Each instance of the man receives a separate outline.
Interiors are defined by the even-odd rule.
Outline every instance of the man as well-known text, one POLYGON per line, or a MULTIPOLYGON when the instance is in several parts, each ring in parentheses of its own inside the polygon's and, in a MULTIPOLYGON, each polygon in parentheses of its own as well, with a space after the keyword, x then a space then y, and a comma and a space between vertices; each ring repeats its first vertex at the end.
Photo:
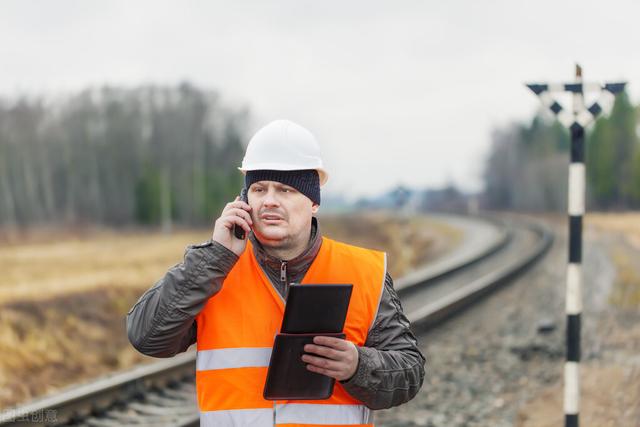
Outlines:
POLYGON ((226 205, 215 224, 211 241, 187 248, 183 263, 175 266, 133 306, 127 317, 128 336, 133 346, 142 353, 157 357, 171 357, 197 342, 196 384, 202 425, 223 426, 248 425, 252 426, 293 425, 372 425, 370 409, 387 408, 401 404, 413 398, 423 383, 425 359, 419 350, 386 268, 386 259, 383 253, 340 243, 321 236, 318 220, 314 217, 320 206, 320 187, 327 179, 316 140, 309 131, 290 121, 278 120, 259 130, 249 142, 240 170, 245 174, 246 202, 238 198, 226 205), (301 358, 309 370, 335 378, 337 382, 330 400, 266 402, 262 394, 273 339, 281 324, 288 286, 294 283, 353 283, 353 291, 344 331, 347 338, 315 337, 301 358), (239 239, 233 230, 238 227, 245 231, 245 238, 239 239))

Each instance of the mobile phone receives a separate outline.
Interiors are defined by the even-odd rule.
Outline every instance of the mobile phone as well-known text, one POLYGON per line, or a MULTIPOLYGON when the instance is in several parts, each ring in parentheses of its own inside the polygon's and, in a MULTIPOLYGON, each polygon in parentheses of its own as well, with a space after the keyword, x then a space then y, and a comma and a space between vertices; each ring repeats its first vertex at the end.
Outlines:
MULTIPOLYGON (((243 241, 246 237, 246 233, 244 229, 240 226, 236 224, 235 226, 234 224, 234 233, 235 237, 243 241)), ((240 198, 243 202, 248 203, 247 191, 246 188, 242 188, 240 195, 240 198)))

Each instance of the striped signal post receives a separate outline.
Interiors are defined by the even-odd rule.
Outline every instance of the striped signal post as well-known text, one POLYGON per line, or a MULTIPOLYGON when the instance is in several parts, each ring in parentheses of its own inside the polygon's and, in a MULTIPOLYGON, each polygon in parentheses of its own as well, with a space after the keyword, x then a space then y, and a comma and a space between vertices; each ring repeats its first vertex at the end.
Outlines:
POLYGON ((564 371, 564 401, 565 427, 579 427, 579 373, 582 300, 581 294, 582 284, 582 218, 585 211, 585 166, 584 162, 585 142, 585 128, 611 104, 616 94, 624 90, 626 82, 600 84, 583 82, 581 66, 576 65, 575 81, 570 83, 548 84, 526 84, 539 97, 545 107, 552 111, 562 124, 569 128, 571 136, 571 152, 569 170, 568 214, 569 218, 569 243, 568 266, 566 280, 567 350, 564 371), (571 111, 566 110, 552 95, 567 91, 573 95, 573 107, 571 111), (584 93, 596 91, 600 92, 600 98, 587 108, 585 104, 584 93))

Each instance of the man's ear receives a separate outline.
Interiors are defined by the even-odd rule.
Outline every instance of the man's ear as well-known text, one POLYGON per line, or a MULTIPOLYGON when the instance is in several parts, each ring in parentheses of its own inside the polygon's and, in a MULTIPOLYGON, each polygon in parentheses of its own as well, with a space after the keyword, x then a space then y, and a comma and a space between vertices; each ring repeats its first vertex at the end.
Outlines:
POLYGON ((312 214, 316 214, 318 212, 319 208, 320 205, 315 203, 313 203, 312 206, 312 214))

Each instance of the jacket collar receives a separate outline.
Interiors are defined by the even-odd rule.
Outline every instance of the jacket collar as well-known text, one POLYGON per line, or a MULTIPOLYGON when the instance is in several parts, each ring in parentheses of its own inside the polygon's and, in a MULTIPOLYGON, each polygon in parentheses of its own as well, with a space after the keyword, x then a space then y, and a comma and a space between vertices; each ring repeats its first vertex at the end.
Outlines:
POLYGON ((321 246, 322 240, 318 221, 316 217, 312 217, 311 232, 308 246, 300 255, 290 260, 282 260, 267 253, 266 249, 262 245, 256 238, 252 231, 248 236, 252 244, 254 254, 260 265, 271 270, 275 270, 279 271, 283 262, 287 261, 287 269, 289 277, 296 277, 300 274, 306 272, 312 262, 315 258, 321 246))

